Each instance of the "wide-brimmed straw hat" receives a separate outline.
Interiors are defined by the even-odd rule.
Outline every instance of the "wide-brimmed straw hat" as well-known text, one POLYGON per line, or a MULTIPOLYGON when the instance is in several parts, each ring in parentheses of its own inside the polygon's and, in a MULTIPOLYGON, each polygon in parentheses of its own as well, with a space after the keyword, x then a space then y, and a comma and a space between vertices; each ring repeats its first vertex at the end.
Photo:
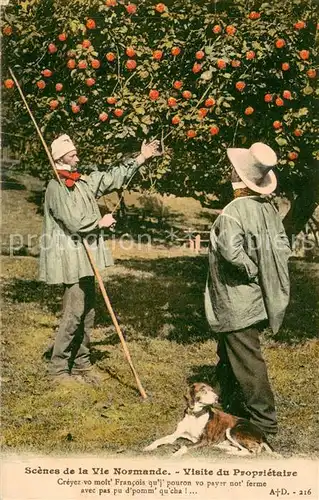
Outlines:
POLYGON ((231 148, 227 149, 227 155, 237 173, 246 186, 253 191, 262 194, 270 194, 276 189, 277 183, 277 179, 275 174, 272 169, 277 163, 277 157, 275 151, 267 145, 258 141, 252 145, 249 149, 243 148, 231 148))
POLYGON ((52 142, 51 147, 52 156, 55 161, 61 158, 66 154, 72 151, 76 150, 76 148, 71 139, 67 134, 63 134, 56 139, 52 142))

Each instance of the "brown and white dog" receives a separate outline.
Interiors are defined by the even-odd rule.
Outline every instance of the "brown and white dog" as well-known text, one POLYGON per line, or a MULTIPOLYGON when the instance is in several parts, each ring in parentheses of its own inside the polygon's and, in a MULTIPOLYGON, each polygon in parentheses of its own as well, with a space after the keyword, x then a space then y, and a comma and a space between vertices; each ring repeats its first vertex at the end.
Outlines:
POLYGON ((151 451, 162 445, 169 444, 173 444, 177 439, 182 438, 189 440, 193 443, 190 447, 182 446, 178 451, 174 453, 174 456, 180 456, 186 453, 189 448, 198 448, 212 445, 217 448, 227 451, 228 453, 242 455, 259 454, 263 449, 272 454, 273 450, 267 442, 263 433, 257 426, 246 419, 231 415, 223 412, 215 407, 218 403, 218 396, 210 386, 204 383, 194 383, 190 388, 190 398, 185 397, 187 401, 187 407, 185 411, 183 420, 179 422, 174 433, 154 441, 142 451, 151 451))

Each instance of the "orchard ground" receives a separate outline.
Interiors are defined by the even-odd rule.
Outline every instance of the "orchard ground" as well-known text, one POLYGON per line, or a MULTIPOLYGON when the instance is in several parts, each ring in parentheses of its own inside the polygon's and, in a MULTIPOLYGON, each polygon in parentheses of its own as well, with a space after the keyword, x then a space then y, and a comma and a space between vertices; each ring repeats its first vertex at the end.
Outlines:
MULTIPOLYGON (((174 244, 161 242, 171 224, 181 230, 209 224, 214 215, 190 199, 166 199, 152 198, 144 196, 135 212, 146 210, 148 217, 132 219, 137 234, 139 224, 153 231, 154 238, 151 246, 139 247, 137 241, 126 251, 117 242, 112 245, 117 264, 104 273, 107 290, 125 335, 134 364, 149 397, 147 402, 142 402, 113 326, 99 295, 96 323, 92 338, 92 360, 105 375, 105 381, 99 389, 74 383, 66 387, 53 387, 47 376, 47 362, 48 350, 52 344, 61 304, 62 290, 60 286, 50 287, 37 282, 38 262, 36 257, 2 256, 2 294, 3 298, 2 373, 3 422, 2 449, 13 452, 79 453, 139 455, 143 447, 155 438, 172 432, 184 409, 183 394, 191 381, 211 381, 214 377, 214 366, 217 359, 215 342, 206 326, 203 305, 203 295, 207 266, 205 251, 199 255, 174 244)), ((277 451, 286 456, 316 457, 319 453, 318 432, 319 411, 317 402, 318 380, 316 369, 319 351, 317 336, 319 321, 318 295, 319 263, 291 260, 292 298, 283 327, 276 339, 266 330, 263 334, 263 348, 277 402, 280 431, 273 443, 277 451)), ((42 220, 36 203, 37 199, 30 183, 6 184, 2 200, 4 241, 8 240, 8 233, 39 234, 42 220)), ((217 451, 206 449, 190 454, 221 458, 217 451)), ((171 453, 173 447, 164 447, 155 453, 162 456, 171 453)), ((130 204, 133 198, 126 198, 130 204)))

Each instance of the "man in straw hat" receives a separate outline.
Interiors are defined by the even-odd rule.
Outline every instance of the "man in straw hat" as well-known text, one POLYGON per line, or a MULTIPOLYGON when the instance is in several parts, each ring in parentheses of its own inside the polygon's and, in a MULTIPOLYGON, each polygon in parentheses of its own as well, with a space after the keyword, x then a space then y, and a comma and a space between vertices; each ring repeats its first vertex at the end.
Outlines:
POLYGON ((275 434, 278 430, 273 392, 268 379, 267 370, 260 347, 259 332, 268 324, 275 334, 281 326, 289 299, 289 285, 288 260, 290 253, 290 246, 279 215, 267 196, 275 190, 277 183, 276 176, 272 169, 277 163, 276 153, 268 146, 260 142, 252 145, 250 149, 234 148, 226 150, 232 165, 232 184, 235 198, 225 207, 212 226, 209 253, 209 268, 205 294, 205 307, 207 320, 212 329, 218 334, 218 351, 219 361, 215 371, 221 387, 223 405, 228 412, 247 417, 267 434, 275 434), (238 394, 244 405, 239 406, 238 394))
POLYGON ((69 380, 72 373, 74 380, 84 380, 90 382, 98 382, 97 374, 92 372, 89 352, 90 332, 94 323, 95 284, 93 271, 82 241, 85 236, 99 271, 113 264, 112 256, 104 241, 103 230, 111 227, 116 222, 110 213, 101 218, 96 199, 106 193, 121 188, 147 159, 158 154, 159 141, 143 142, 140 153, 135 159, 131 159, 107 172, 93 171, 89 176, 83 176, 76 170, 79 160, 75 146, 69 136, 65 134, 55 139, 51 146, 52 154, 62 185, 56 179, 52 179, 48 184, 45 196, 43 232, 41 241, 40 264, 40 280, 50 284, 64 284, 63 313, 56 336, 48 373, 56 380, 62 381, 69 380))

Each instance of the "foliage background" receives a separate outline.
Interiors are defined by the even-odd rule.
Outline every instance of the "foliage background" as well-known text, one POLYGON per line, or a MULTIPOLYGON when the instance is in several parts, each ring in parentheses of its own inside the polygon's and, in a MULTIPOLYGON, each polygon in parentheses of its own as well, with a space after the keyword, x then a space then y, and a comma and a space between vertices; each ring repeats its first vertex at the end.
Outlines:
MULTIPOLYGON (((70 2, 49 0, 19 0, 10 2, 2 18, 3 47, 5 55, 3 81, 10 78, 7 67, 11 66, 19 80, 47 142, 51 142, 61 132, 70 134, 78 146, 83 164, 110 165, 137 150, 142 139, 152 137, 165 138, 165 155, 154 162, 137 182, 144 187, 153 187, 159 192, 193 196, 204 200, 207 193, 223 193, 229 165, 226 156, 226 147, 249 147, 254 141, 264 141, 274 148, 280 158, 280 190, 290 193, 298 192, 299 185, 313 179, 314 159, 318 157, 318 117, 316 77, 318 70, 318 6, 315 1, 303 0, 266 2, 246 0, 221 1, 169 0, 161 4, 148 0, 132 4, 125 0, 74 0, 70 2), (136 69, 127 69, 127 60, 136 61, 136 69), (149 93, 153 90, 160 92, 158 99, 152 100, 149 93), (136 53, 133 57, 126 54, 127 47, 133 47, 136 53), (185 90, 191 91, 192 97, 186 100, 181 93, 185 90), (160 60, 154 59, 154 50, 163 51, 160 60), (174 81, 181 81, 183 85, 179 91, 173 87, 174 81), (215 105, 205 107, 206 98, 213 98, 215 105), (79 69, 78 61, 86 61, 87 69, 79 69), (91 60, 99 60, 100 67, 94 70, 91 60), (69 70, 67 62, 74 59, 76 67, 69 70), (116 97, 116 104, 110 105, 106 97, 116 97), (115 54, 113 63, 106 59, 107 53, 115 54), (47 78, 41 73, 47 68, 53 75, 47 78), (169 106, 168 98, 176 98, 176 106, 169 106), (124 110, 121 118, 114 115, 115 109, 124 110), (77 102, 81 95, 88 99, 84 105, 77 102), (45 88, 39 89, 36 84, 41 80, 45 82, 45 88), (180 55, 172 55, 172 47, 180 49, 180 55), (196 59, 196 51, 203 51, 203 59, 196 59), (207 109, 206 117, 199 115, 198 109, 207 109), (64 32, 68 36, 64 42, 57 38, 64 32), (181 121, 174 125, 171 119, 177 115, 181 121), (84 49, 82 42, 89 39, 90 47, 84 49), (245 88, 236 89, 237 82, 244 82, 245 88), (271 94, 272 102, 265 102, 265 94, 271 94), (52 53, 47 49, 53 43, 57 50, 52 53), (62 83, 64 89, 56 91, 56 83, 62 83), (93 78, 95 83, 87 86, 87 78, 93 78), (290 69, 282 70, 282 63, 288 63, 290 69), (195 131, 196 137, 187 137, 190 130, 195 131), (107 113, 107 119, 102 122, 102 112, 107 113), (251 107, 254 111, 250 114, 244 111, 251 107), (197 72, 193 64, 200 64, 197 72)), ((42 178, 51 176, 47 159, 16 89, 7 89, 4 81, 5 140, 18 155, 23 169, 42 178)))

